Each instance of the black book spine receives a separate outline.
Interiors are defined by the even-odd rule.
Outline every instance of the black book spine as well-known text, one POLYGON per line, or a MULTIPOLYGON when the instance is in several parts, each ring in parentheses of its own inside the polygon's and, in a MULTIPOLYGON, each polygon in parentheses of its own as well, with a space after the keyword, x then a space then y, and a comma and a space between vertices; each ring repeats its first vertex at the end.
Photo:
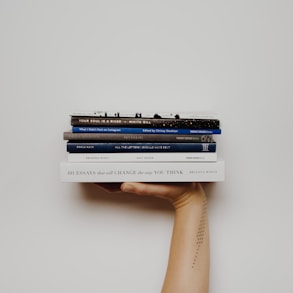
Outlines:
POLYGON ((154 118, 114 118, 82 116, 71 116, 71 126, 106 126, 135 127, 154 128, 152 127, 161 128, 173 128, 196 129, 220 129, 220 121, 217 119, 166 119, 162 118, 158 119, 154 118))

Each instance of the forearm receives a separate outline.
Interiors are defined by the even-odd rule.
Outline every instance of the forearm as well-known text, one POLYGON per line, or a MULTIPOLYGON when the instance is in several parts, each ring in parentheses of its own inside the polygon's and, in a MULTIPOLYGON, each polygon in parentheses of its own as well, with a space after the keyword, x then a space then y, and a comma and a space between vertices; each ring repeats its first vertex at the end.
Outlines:
POLYGON ((175 218, 166 275, 162 290, 162 293, 208 293, 209 281, 209 237, 207 213, 207 203, 205 193, 200 183, 172 183, 166 184, 160 183, 156 184, 136 183, 126 183, 121 184, 121 190, 125 192, 129 192, 145 196, 154 196, 167 199, 172 202, 175 209, 175 218))
POLYGON ((207 211, 207 203, 205 195, 201 194, 200 196, 197 195, 192 197, 187 204, 181 206, 177 206, 175 212, 175 217, 173 231, 171 242, 169 260, 165 279, 162 291, 162 293, 207 293, 209 285, 209 235, 207 211))

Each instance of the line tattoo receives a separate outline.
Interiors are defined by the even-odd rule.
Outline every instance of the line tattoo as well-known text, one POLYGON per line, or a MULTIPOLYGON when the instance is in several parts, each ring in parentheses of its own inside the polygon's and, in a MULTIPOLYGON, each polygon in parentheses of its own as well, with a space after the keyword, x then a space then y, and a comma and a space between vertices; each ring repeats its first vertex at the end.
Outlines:
POLYGON ((203 198, 202 207, 200 216, 200 220, 198 229, 196 234, 195 245, 196 245, 195 254, 192 264, 192 268, 194 268, 199 255, 200 248, 202 245, 205 238, 206 227, 207 219, 207 199, 205 198, 203 198))

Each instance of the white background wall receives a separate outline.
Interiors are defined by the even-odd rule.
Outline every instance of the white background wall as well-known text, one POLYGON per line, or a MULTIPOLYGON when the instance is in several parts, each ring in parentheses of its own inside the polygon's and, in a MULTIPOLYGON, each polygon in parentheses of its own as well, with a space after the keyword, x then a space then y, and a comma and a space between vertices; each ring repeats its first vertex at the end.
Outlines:
POLYGON ((219 139, 218 153, 226 161, 226 181, 208 187, 211 240, 211 293, 260 293, 292 293, 293 202, 292 185, 293 174, 292 133, 293 20, 292 16, 293 2, 288 0, 204 1, 35 1, 0 0, 0 51, 1 145, 0 244, 0 292, 11 293, 21 292, 38 293, 66 292, 141 293, 160 292, 165 270, 173 221, 173 211, 167 203, 154 199, 139 198, 125 194, 106 194, 94 185, 60 183, 59 178, 59 162, 66 158, 65 143, 62 139, 62 133, 69 128, 69 113, 78 110, 182 111, 209 110, 218 112, 221 118, 223 133, 219 139))

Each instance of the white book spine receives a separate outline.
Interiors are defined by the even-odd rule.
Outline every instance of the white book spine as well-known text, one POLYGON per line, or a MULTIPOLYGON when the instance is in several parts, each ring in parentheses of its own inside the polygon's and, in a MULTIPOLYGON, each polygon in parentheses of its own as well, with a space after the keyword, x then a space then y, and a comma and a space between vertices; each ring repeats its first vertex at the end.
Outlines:
POLYGON ((138 182, 215 182, 224 181, 224 161, 210 162, 200 162, 196 163, 188 162, 184 163, 180 162, 176 163, 172 162, 167 162, 131 163, 93 163, 71 162, 60 162, 60 173, 61 181, 66 182, 138 182))
POLYGON ((195 153, 189 152, 186 153, 182 152, 176 153, 68 153, 68 161, 71 162, 217 162, 217 152, 208 152, 210 153, 200 152, 195 153))

